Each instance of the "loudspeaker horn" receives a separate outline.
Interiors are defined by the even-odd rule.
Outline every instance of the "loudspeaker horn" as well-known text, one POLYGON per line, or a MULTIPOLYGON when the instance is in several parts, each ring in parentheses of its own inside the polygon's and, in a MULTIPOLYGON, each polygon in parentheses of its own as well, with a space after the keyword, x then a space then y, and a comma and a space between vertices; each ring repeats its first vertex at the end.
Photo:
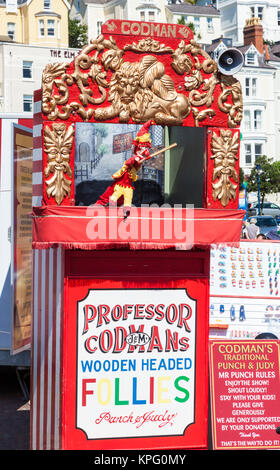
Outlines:
POLYGON ((225 75, 233 75, 239 72, 243 66, 244 62, 244 58, 243 55, 238 49, 234 48, 229 48, 223 51, 222 51, 218 57, 217 62, 218 68, 221 73, 225 75))

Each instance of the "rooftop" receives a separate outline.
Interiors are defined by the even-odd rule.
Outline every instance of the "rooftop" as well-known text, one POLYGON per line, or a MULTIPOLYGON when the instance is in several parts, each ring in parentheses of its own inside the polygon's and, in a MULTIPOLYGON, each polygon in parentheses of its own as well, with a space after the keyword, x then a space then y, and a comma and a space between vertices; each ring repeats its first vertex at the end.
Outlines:
MULTIPOLYGON (((258 53, 257 56, 258 63, 258 67, 268 69, 274 69, 274 67, 268 63, 271 61, 280 61, 280 57, 275 56, 271 50, 272 49, 268 46, 264 45, 264 50, 263 54, 258 53)), ((205 47, 206 52, 211 55, 219 45, 220 41, 217 41, 208 46, 205 47)), ((252 44, 248 45, 239 46, 235 47, 245 55, 246 53, 250 48, 252 44)), ((253 65, 249 65, 244 62, 244 67, 256 67, 253 65)))
POLYGON ((167 7, 171 12, 181 14, 203 15, 220 16, 220 11, 215 8, 212 6, 205 6, 193 5, 185 3, 183 4, 176 4, 168 5, 167 7))

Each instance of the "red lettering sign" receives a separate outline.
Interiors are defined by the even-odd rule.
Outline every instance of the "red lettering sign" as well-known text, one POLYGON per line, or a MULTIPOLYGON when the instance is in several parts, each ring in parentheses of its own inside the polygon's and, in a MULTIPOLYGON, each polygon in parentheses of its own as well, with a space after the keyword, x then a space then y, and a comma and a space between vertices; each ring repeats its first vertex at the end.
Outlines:
POLYGON ((278 431, 280 424, 280 412, 279 407, 280 391, 279 368, 279 342, 274 340, 228 341, 212 340, 210 346, 211 385, 212 424, 213 444, 214 450, 229 449, 280 448, 280 438, 278 431))

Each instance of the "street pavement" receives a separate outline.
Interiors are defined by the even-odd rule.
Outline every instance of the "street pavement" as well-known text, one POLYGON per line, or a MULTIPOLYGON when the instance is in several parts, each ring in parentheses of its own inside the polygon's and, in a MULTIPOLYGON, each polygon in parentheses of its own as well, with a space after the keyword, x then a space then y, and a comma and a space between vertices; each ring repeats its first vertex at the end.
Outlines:
POLYGON ((0 369, 0 451, 5 450, 29 450, 30 416, 29 403, 26 397, 26 394, 21 385, 18 379, 15 367, 9 367, 1 366, 0 369))

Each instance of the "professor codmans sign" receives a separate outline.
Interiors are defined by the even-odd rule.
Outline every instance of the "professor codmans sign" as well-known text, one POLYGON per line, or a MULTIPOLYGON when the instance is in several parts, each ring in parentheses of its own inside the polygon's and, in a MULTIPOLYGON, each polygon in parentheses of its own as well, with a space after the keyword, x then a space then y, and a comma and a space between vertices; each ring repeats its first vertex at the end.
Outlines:
POLYGON ((196 310, 196 301, 190 298, 185 289, 116 289, 106 290, 88 290, 86 298, 78 302, 77 361, 77 382, 76 417, 77 427, 85 433, 88 439, 97 439, 154 436, 183 435, 187 427, 194 422, 194 415, 196 310))

